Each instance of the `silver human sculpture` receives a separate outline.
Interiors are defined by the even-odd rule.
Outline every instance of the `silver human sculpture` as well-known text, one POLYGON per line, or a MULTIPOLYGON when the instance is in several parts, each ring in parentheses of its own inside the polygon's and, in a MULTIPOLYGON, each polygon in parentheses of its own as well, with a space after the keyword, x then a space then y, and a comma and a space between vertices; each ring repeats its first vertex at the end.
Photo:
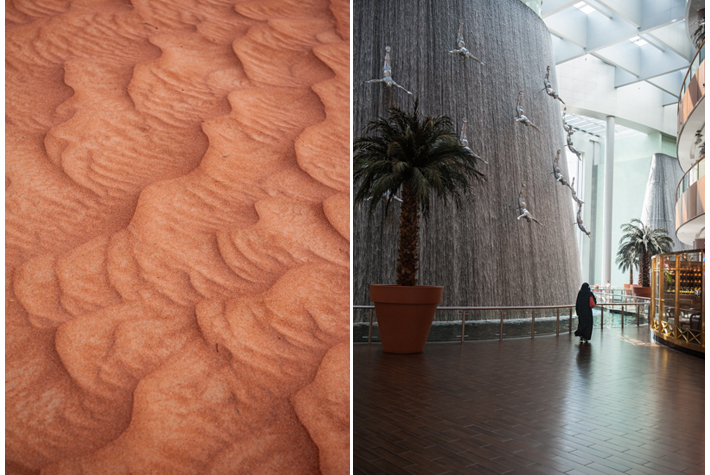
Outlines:
POLYGON ((563 127, 566 132, 568 136, 571 136, 574 132, 571 126, 567 124, 565 117, 566 115, 566 106, 563 111, 563 115, 562 119, 563 123, 563 127))
POLYGON ((565 102, 560 98, 558 94, 552 87, 552 85, 549 80, 550 72, 550 66, 547 66, 547 73, 544 80, 544 84, 546 93, 555 99, 556 99, 565 104, 565 102))
POLYGON ((463 120, 463 124, 460 139, 461 143, 475 158, 480 160, 484 162, 486 164, 488 164, 488 162, 482 158, 478 156, 470 149, 466 135, 467 121, 466 117, 463 120))
POLYGON ((395 86, 401 89, 407 93, 407 94, 411 95, 412 93, 400 85, 395 82, 392 78, 391 63, 390 53, 391 49, 389 45, 384 48, 386 52, 385 57, 383 71, 383 78, 377 79, 372 79, 365 82, 368 83, 374 83, 381 82, 385 83, 388 87, 395 86))
POLYGON ((561 173, 561 169, 559 167, 559 162, 561 151, 562 150, 558 149, 556 157, 553 163, 553 172, 552 172, 555 177, 556 181, 560 182, 562 185, 569 186, 569 184, 561 173))
POLYGON ((523 124, 523 125, 530 126, 534 128, 539 131, 539 128, 532 123, 524 114, 524 110, 522 107, 522 99, 523 93, 522 89, 519 93, 519 99, 518 104, 516 107, 517 116, 516 116, 515 120, 523 124))
POLYGON ((451 54, 461 54, 465 57, 473 59, 477 61, 482 65, 485 65, 485 63, 474 56, 473 56, 465 46, 463 35, 463 26, 464 22, 460 19, 457 40, 458 48, 449 52, 451 54))
POLYGON ((577 155, 579 161, 583 160, 581 159, 581 153, 575 149, 571 140, 572 133, 568 133, 567 138, 567 146, 569 150, 573 153, 577 155))
POLYGON ((534 221, 540 225, 542 225, 538 220, 533 217, 527 209, 523 198, 526 185, 527 183, 523 182, 518 201, 519 203, 519 210, 522 214, 516 218, 519 220, 522 218, 524 218, 529 221, 534 221))
POLYGON ((577 216, 577 221, 576 223, 580 230, 584 233, 589 237, 591 238, 591 234, 589 230, 587 230, 583 223, 581 216, 581 203, 578 207, 577 216))
POLYGON ((581 206, 584 202, 580 199, 578 197, 575 189, 574 188, 574 183, 575 179, 573 178, 572 182, 568 187, 570 188, 572 195, 574 201, 581 207, 581 206))

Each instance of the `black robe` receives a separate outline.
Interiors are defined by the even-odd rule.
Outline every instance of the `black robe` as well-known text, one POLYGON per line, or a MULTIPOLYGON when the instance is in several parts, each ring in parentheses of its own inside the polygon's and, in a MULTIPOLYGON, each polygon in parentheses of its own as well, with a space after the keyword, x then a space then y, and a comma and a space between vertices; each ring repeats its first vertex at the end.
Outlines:
POLYGON ((576 311, 578 318, 578 327, 574 334, 579 337, 589 340, 591 339, 593 324, 592 310, 590 306, 590 295, 596 304, 596 299, 594 295, 591 291, 588 284, 584 283, 578 294, 576 302, 576 311))

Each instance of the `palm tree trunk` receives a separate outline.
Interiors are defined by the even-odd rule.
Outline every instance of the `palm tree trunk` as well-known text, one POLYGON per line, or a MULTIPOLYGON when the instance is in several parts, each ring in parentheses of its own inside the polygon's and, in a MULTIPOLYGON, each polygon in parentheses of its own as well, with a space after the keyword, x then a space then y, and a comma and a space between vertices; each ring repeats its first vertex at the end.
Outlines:
POLYGON ((645 286, 650 286, 650 258, 649 254, 646 250, 641 257, 639 274, 640 272, 640 285, 645 286))
POLYGON ((633 285, 633 265, 630 265, 630 280, 629 284, 632 285, 633 285))
POLYGON ((402 192, 402 199, 400 219, 400 238, 398 252, 397 277, 397 285, 404 286, 414 286, 417 282, 418 252, 418 239, 419 227, 418 222, 419 214, 417 197, 405 183, 402 192))

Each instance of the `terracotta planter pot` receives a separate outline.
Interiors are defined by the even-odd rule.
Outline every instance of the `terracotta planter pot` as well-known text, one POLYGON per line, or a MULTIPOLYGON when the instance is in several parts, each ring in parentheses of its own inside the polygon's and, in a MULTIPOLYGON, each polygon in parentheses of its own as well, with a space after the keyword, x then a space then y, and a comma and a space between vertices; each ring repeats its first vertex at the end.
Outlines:
POLYGON ((411 286, 383 285, 371 284, 370 289, 370 298, 374 303, 377 321, 381 339, 383 351, 390 353, 418 353, 422 352, 426 343, 436 309, 442 299, 443 287, 437 286, 411 286))
POLYGON ((651 296, 651 287, 645 287, 637 285, 633 285, 632 288, 632 294, 636 296, 641 297, 650 298, 651 296))

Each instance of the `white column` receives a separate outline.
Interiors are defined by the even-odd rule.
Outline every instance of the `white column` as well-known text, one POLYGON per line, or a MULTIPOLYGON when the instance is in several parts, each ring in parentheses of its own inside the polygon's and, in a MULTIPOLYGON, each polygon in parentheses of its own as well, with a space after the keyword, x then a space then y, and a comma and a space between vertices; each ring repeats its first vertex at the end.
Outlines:
POLYGON ((615 116, 607 116, 606 121, 606 143, 604 173, 603 202, 602 250, 601 277, 601 285, 605 285, 610 282, 612 259, 612 244, 611 240, 612 228, 612 209, 613 187, 614 134, 615 130, 615 116))

